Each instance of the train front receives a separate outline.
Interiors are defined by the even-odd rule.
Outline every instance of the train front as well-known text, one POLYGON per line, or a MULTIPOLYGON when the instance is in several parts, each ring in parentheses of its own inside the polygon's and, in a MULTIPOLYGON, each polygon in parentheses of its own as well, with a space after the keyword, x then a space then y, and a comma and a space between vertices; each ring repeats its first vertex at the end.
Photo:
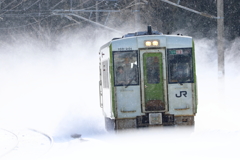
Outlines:
POLYGON ((153 126, 180 125, 194 125, 194 119, 197 109, 197 100, 194 47, 194 43, 191 37, 183 36, 157 35, 141 35, 137 36, 127 36, 123 38, 111 41, 110 47, 109 75, 110 89, 109 88, 110 96, 110 108, 107 109, 103 104, 103 111, 111 112, 110 117, 105 114, 107 127, 108 129, 110 124, 116 130, 121 129, 153 126))

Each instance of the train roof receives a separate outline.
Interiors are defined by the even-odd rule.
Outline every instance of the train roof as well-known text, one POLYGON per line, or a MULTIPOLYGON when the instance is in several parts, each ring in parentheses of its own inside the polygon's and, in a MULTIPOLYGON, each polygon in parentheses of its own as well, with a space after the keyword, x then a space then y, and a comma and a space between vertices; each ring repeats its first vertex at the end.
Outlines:
POLYGON ((132 37, 137 36, 150 35, 162 35, 164 34, 158 31, 152 31, 152 33, 150 34, 146 31, 139 31, 141 32, 129 33, 127 34, 122 37, 123 38, 132 37))
POLYGON ((101 46, 100 50, 101 50, 106 47, 110 45, 112 42, 132 38, 134 38, 148 36, 160 36, 175 37, 179 37, 179 36, 187 38, 193 38, 188 36, 183 36, 182 34, 172 35, 165 35, 162 33, 158 31, 152 31, 151 26, 148 26, 148 27, 147 31, 143 31, 132 33, 128 33, 119 38, 114 38, 110 41, 102 46, 101 46))
MULTIPOLYGON (((132 33, 128 33, 122 36, 122 38, 134 37, 137 36, 152 35, 162 35, 164 34, 158 31, 152 31, 151 25, 150 27, 149 25, 147 31, 141 31, 132 33)), ((111 40, 122 39, 120 38, 114 38, 111 40)))

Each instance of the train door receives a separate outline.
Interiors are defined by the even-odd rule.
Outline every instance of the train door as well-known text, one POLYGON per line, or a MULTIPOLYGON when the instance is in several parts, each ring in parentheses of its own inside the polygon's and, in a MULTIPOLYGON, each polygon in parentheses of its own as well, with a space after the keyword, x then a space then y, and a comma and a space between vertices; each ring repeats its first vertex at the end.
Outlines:
POLYGON ((141 66, 141 80, 142 100, 142 108, 143 112, 161 112, 166 111, 167 107, 165 98, 166 84, 165 79, 166 75, 165 66, 165 50, 163 49, 160 49, 156 50, 141 50, 140 52, 141 66))

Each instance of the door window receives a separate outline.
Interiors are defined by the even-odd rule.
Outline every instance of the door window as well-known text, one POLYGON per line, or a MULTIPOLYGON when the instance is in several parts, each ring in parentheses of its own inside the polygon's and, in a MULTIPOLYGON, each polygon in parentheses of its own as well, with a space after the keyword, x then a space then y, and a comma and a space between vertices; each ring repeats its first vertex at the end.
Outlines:
POLYGON ((103 88, 109 88, 109 84, 108 71, 108 60, 102 62, 102 66, 103 72, 102 71, 103 75, 103 88))
POLYGON ((160 77, 159 62, 159 57, 147 57, 146 62, 147 78, 147 83, 152 84, 156 84, 160 82, 160 77))

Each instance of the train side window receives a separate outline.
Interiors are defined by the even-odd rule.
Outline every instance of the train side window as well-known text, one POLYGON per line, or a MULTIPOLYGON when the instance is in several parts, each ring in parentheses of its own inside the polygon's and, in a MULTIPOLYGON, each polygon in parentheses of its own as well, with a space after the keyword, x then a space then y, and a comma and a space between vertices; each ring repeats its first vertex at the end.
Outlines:
POLYGON ((109 74, 108 67, 108 60, 102 62, 102 66, 103 72, 102 71, 103 75, 103 88, 109 88, 109 83, 108 72, 109 74))
POLYGON ((181 49, 168 49, 168 75, 169 83, 193 83, 193 74, 192 55, 192 49, 190 48, 183 48, 181 49))
POLYGON ((138 64, 137 51, 119 51, 117 52, 113 52, 114 72, 114 80, 115 86, 122 86, 137 85, 139 84, 138 71, 138 64))
POLYGON ((160 75, 159 62, 159 58, 157 57, 147 57, 146 61, 147 77, 147 83, 152 84, 158 84, 160 81, 160 75))

